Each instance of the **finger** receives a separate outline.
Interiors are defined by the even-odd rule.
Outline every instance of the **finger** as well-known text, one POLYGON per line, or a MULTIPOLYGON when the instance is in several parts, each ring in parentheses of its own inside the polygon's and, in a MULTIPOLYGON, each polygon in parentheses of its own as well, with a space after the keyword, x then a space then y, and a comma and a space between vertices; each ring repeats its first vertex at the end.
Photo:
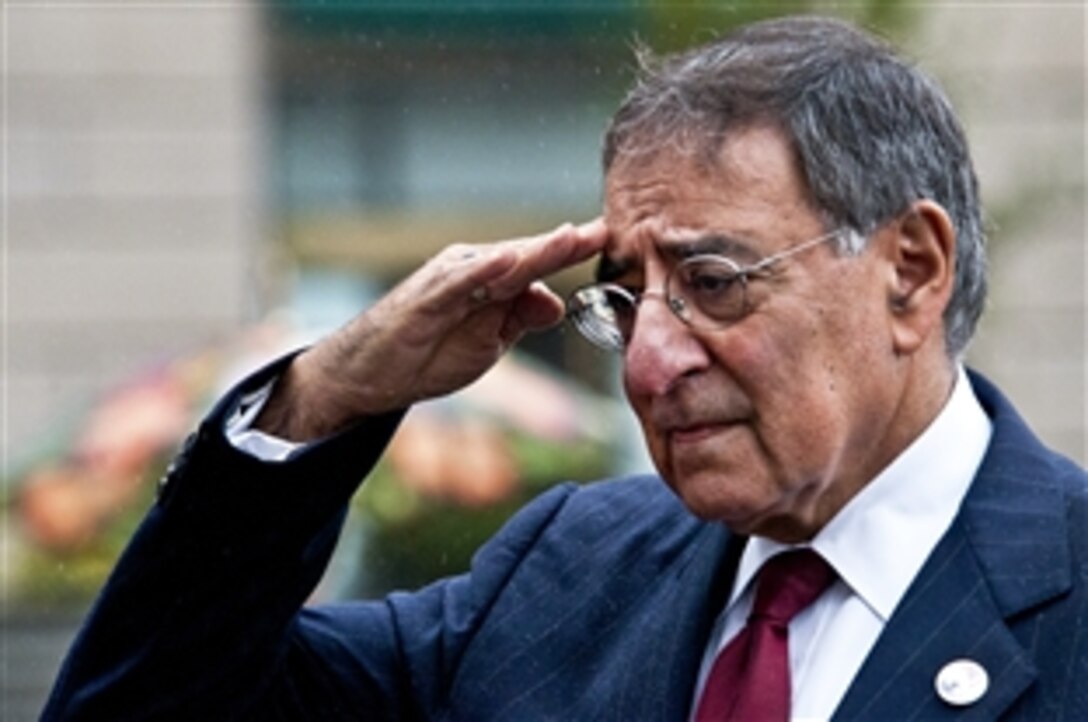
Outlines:
POLYGON ((444 312, 459 311, 461 315, 468 310, 490 300, 489 284, 510 271, 517 264, 517 255, 513 249, 494 246, 479 246, 457 245, 448 248, 430 261, 412 280, 412 291, 419 299, 424 309, 444 312))
POLYGON ((597 219, 579 226, 565 224, 551 232, 525 240, 517 249, 518 256, 517 263, 492 285, 492 297, 500 299, 513 297, 524 290, 532 282, 579 263, 597 253, 603 248, 609 235, 602 219, 597 219))
POLYGON ((580 260, 584 260, 602 251, 610 236, 608 228, 603 217, 599 217, 579 225, 575 229, 578 240, 577 252, 580 260))
POLYGON ((533 239, 522 248, 518 270, 528 274, 535 273, 538 278, 545 277, 588 258, 601 250, 609 237, 603 219, 599 219, 577 226, 565 224, 549 234, 544 234, 533 239))
POLYGON ((543 283, 538 281, 532 284, 511 302, 511 309, 499 334, 507 346, 511 345, 527 332, 541 330, 552 327, 561 321, 564 315, 564 305, 562 299, 543 283))
POLYGON ((576 227, 568 223, 541 235, 484 245, 455 245, 447 248, 429 263, 414 281, 413 288, 425 309, 463 317, 464 313, 492 301, 508 301, 525 291, 534 281, 588 258, 602 248, 608 236, 603 220, 598 219, 576 227))
POLYGON ((564 318, 565 306, 563 299, 556 294, 542 282, 533 282, 526 291, 515 299, 513 313, 526 330, 540 330, 548 328, 560 322, 564 318))

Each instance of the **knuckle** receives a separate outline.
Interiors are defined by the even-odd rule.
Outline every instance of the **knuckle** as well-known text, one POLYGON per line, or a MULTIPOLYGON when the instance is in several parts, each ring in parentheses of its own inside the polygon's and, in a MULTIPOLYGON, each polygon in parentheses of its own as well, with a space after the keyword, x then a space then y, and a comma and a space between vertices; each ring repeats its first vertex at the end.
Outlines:
POLYGON ((465 260, 473 257, 477 255, 479 251, 479 246, 461 242, 447 245, 439 254, 438 257, 447 260, 465 260))

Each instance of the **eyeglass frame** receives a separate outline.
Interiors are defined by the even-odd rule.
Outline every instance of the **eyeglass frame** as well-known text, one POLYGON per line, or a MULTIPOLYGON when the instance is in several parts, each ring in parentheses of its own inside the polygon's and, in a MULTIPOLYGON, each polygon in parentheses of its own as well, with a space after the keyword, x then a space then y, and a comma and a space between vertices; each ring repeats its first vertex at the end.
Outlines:
POLYGON ((578 287, 568 297, 566 303, 566 318, 578 331, 580 335, 592 344, 606 351, 623 352, 629 341, 614 323, 616 333, 608 335, 611 341, 588 330, 587 326, 578 320, 589 306, 575 300, 581 294, 592 289, 616 293, 622 298, 626 298, 636 313, 643 299, 649 297, 659 297, 676 317, 691 328, 718 329, 728 327, 748 314, 747 291, 749 278, 758 276, 772 265, 818 245, 839 238, 850 229, 840 226, 832 231, 798 243, 751 264, 743 266, 727 255, 715 253, 702 253, 684 259, 669 269, 661 291, 640 290, 636 292, 612 282, 597 282, 578 287), (733 318, 708 324, 696 324, 687 308, 688 304, 683 297, 670 297, 669 290, 671 281, 680 269, 691 264, 710 260, 732 266, 742 294, 741 311, 733 318))

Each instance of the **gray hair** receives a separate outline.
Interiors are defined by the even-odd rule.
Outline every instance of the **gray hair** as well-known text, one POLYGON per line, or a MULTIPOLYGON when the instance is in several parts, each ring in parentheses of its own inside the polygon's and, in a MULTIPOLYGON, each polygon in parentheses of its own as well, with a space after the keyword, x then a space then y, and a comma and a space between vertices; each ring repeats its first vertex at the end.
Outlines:
POLYGON ((986 297, 985 235, 976 179, 966 139, 947 97, 934 81, 898 56, 891 46, 840 21, 816 17, 792 17, 749 25, 711 44, 659 60, 640 52, 642 74, 615 114, 604 138, 603 162, 606 175, 617 160, 648 159, 667 149, 696 154, 697 163, 712 164, 728 131, 764 124, 781 129, 792 142, 811 201, 831 225, 852 229, 840 244, 840 253, 859 252, 872 232, 904 212, 918 199, 934 200, 948 212, 956 233, 956 278, 952 296, 944 315, 946 349, 953 358, 961 356, 973 334, 986 297))

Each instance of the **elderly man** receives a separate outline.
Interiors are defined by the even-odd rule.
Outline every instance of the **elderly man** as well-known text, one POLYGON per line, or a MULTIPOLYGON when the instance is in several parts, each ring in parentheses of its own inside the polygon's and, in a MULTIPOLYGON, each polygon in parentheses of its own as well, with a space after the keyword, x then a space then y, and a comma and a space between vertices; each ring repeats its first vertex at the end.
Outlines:
POLYGON ((942 91, 883 44, 837 21, 794 17, 750 26, 704 48, 651 63, 612 121, 605 142, 604 218, 514 242, 449 248, 330 338, 253 376, 218 406, 176 462, 153 509, 122 559, 60 674, 45 719, 693 720, 1088 719, 1088 497, 1084 470, 1043 447, 996 389, 960 364, 985 296, 985 261, 976 182, 962 132, 942 91), (568 299, 566 315, 591 341, 622 355, 624 386, 660 475, 556 488, 530 504, 478 553, 470 573, 382 600, 302 608, 331 553, 349 498, 412 402, 453 392, 480 376, 523 333, 561 320, 565 305, 537 279, 598 254, 598 282, 568 299))

